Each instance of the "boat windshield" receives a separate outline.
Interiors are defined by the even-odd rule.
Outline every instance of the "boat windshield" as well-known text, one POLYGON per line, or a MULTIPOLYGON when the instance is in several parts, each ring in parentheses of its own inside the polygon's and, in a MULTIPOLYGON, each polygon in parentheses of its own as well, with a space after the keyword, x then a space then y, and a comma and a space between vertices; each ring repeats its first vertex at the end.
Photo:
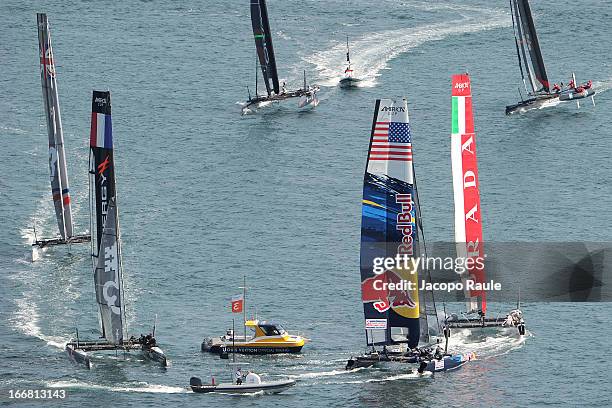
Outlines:
POLYGON ((261 328, 267 336, 282 335, 286 333, 286 332, 282 326, 278 325, 260 325, 261 328))

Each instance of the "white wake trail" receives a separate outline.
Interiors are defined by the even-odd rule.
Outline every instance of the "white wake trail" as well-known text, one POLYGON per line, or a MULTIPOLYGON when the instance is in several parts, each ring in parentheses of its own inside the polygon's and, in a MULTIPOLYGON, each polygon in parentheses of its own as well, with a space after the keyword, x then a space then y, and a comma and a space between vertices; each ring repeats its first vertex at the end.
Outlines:
MULTIPOLYGON (((412 28, 404 28, 369 34, 364 37, 351 39, 351 59, 355 72, 356 77, 362 79, 360 86, 371 87, 376 84, 376 80, 382 70, 387 68, 389 62, 400 55, 431 41, 437 41, 453 35, 458 35, 495 29, 511 25, 511 20, 506 12, 498 10, 485 9, 457 6, 444 6, 443 9, 456 8, 456 14, 463 16, 461 19, 412 28)), ((318 75, 316 83, 323 86, 336 86, 342 77, 345 66, 346 43, 338 41, 329 49, 315 53, 302 59, 307 62, 315 65, 318 75)))

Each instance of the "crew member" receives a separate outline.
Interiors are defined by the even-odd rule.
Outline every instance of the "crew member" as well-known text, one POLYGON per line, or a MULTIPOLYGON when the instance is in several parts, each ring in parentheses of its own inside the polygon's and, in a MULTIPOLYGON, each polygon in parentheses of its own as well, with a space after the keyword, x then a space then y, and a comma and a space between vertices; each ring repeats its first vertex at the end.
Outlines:
POLYGON ((561 91, 561 88, 556 82, 553 87, 553 92, 558 93, 561 91))
POLYGON ((592 88, 592 80, 589 80, 584 86, 585 89, 589 89, 592 88))
POLYGON ((575 84, 573 79, 571 79, 568 85, 569 90, 570 89, 574 89, 575 88, 575 84))
POLYGON ((242 383, 242 374, 241 369, 242 368, 238 367, 235 373, 235 381, 237 385, 241 385, 242 383))
POLYGON ((286 92, 286 84, 284 81, 282 84, 281 94, 285 94, 286 92))

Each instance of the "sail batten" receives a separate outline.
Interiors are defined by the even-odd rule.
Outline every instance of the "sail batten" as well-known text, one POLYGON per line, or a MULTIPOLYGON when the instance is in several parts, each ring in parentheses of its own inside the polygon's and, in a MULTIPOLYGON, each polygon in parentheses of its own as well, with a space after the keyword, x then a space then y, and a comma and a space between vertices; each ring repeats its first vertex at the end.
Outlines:
POLYGON ((388 98, 376 102, 363 188, 361 242, 361 286, 365 320, 367 345, 383 345, 406 343, 412 348, 418 345, 421 335, 418 284, 418 271, 398 268, 375 270, 374 265, 376 259, 400 256, 414 257, 418 256, 416 193, 412 163, 412 141, 406 99, 398 103, 388 98), (411 281, 414 288, 400 290, 389 285, 395 285, 411 281))
POLYGON ((124 337, 124 329, 121 278, 120 238, 116 197, 115 173, 114 166, 110 92, 104 92, 94 91, 92 98, 92 109, 90 139, 90 194, 92 214, 92 260, 93 264, 96 299, 99 306, 99 315, 103 335, 111 344, 120 344, 124 337))
POLYGON ((38 12, 37 20, 40 61, 40 71, 46 120, 47 124, 49 147, 49 157, 50 179, 52 193, 58 226, 61 238, 66 239, 73 236, 73 226, 69 186, 67 173, 62 124, 57 85, 56 72, 48 22, 46 14, 38 12))
MULTIPOLYGON (((452 76, 452 98, 451 152, 455 213, 455 238, 457 257, 466 260, 471 257, 474 261, 463 277, 463 281, 470 279, 480 283, 484 282, 485 272, 483 268, 478 268, 481 263, 475 262, 478 257, 484 259, 483 237, 479 188, 476 142, 472 105, 471 83, 468 74, 462 74, 452 76)), ((468 312, 486 312, 486 295, 484 291, 465 291, 468 312)))
POLYGON ((269 96, 273 91, 277 94, 281 91, 278 77, 276 64, 266 4, 265 0, 251 0, 250 6, 252 27, 257 53, 264 82, 269 96))

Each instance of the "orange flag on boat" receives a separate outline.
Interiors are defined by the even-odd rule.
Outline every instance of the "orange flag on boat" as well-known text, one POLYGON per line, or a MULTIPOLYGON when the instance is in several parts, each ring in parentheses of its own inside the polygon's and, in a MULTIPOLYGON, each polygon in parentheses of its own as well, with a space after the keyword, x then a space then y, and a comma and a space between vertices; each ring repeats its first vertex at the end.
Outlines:
POLYGON ((232 297, 231 304, 232 312, 235 313, 241 313, 243 310, 243 295, 237 295, 232 297))

